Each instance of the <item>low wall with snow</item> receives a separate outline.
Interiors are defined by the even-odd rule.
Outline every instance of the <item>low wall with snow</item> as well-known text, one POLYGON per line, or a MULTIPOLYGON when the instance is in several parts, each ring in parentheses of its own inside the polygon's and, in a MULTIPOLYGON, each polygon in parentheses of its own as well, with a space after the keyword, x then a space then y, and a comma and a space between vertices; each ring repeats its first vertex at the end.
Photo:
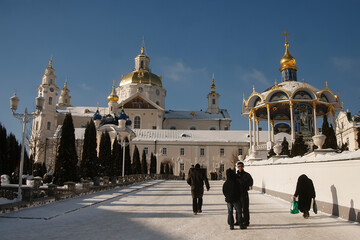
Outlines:
POLYGON ((259 161, 255 161, 251 163, 247 162, 245 168, 252 176, 254 180, 254 189, 286 200, 290 202, 295 190, 298 177, 302 174, 306 174, 313 181, 316 192, 316 198, 319 210, 342 218, 360 222, 360 189, 359 185, 360 181, 360 150, 353 152, 346 152, 339 154, 334 153, 318 154, 311 154, 304 157, 273 159, 259 161))

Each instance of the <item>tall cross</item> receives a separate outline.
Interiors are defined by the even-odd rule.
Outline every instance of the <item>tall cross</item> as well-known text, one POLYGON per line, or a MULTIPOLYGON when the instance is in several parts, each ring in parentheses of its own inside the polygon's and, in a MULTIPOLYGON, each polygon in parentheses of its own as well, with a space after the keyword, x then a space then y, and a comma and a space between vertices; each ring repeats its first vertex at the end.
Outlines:
POLYGON ((97 103, 97 110, 99 110, 99 100, 97 103))
POLYGON ((287 37, 291 35, 289 34, 288 34, 286 30, 283 31, 285 32, 280 35, 285 36, 285 41, 287 44, 287 37))
POLYGON ((113 87, 115 87, 115 80, 113 80, 113 87))

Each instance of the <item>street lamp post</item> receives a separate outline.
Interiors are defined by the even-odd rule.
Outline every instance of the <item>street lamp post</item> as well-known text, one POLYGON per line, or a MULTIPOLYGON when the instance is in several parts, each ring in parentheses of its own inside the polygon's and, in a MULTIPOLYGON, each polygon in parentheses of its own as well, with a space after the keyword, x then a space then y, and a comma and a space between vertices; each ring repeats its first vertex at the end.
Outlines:
POLYGON ((125 174, 125 148, 130 144, 124 140, 127 138, 124 136, 122 139, 123 155, 122 170, 122 174, 123 178, 125 174))
POLYGON ((22 199, 22 178, 23 172, 24 158, 25 146, 26 128, 26 124, 30 121, 31 121, 33 117, 37 116, 39 114, 43 107, 44 102, 44 98, 42 97, 37 97, 36 100, 36 107, 37 111, 33 113, 28 113, 28 111, 26 107, 24 113, 16 113, 17 108, 20 100, 16 95, 16 91, 13 96, 10 99, 10 107, 12 111, 13 116, 18 119, 23 123, 22 142, 21 154, 19 170, 19 176, 18 195, 17 197, 20 202, 22 199))
POLYGON ((125 175, 125 147, 129 145, 131 140, 131 139, 135 137, 135 133, 130 129, 131 123, 123 108, 120 114, 118 122, 119 125, 119 129, 117 134, 119 135, 119 139, 121 139, 121 144, 123 148, 123 154, 122 173, 123 178, 125 175), (125 141, 126 137, 128 138, 129 142, 127 142, 125 141))

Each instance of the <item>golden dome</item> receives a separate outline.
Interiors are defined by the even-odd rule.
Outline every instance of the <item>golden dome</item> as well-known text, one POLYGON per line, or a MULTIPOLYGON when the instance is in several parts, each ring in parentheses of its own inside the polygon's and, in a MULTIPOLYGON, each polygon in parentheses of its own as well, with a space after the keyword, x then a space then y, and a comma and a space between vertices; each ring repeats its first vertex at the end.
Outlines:
POLYGON ((149 84, 157 86, 162 87, 162 82, 161 80, 162 78, 146 70, 140 69, 138 71, 134 71, 124 76, 122 76, 122 81, 121 79, 120 86, 122 86, 127 84, 136 83, 149 84))
POLYGON ((112 91, 108 97, 107 100, 108 98, 108 102, 117 102, 119 99, 120 98, 116 95, 115 90, 115 83, 112 87, 112 91))
POLYGON ((289 68, 297 70, 296 64, 296 60, 295 59, 290 53, 288 49, 289 45, 288 41, 287 43, 286 41, 285 46, 286 48, 285 53, 281 60, 280 61, 281 66, 280 71, 283 71, 285 69, 289 69, 289 68))

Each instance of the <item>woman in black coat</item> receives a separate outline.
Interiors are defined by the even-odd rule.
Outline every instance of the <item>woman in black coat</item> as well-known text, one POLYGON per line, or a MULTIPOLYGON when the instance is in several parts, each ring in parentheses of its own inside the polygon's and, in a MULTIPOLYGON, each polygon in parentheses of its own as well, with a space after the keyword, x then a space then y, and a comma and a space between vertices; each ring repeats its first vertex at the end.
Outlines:
POLYGON ((298 196, 298 206, 300 211, 303 212, 303 216, 304 218, 308 218, 309 216, 309 212, 311 205, 312 198, 316 198, 314 197, 316 196, 314 186, 312 180, 308 178, 305 174, 302 174, 298 179, 295 193, 293 197, 294 201, 298 196))
POLYGON ((205 184, 208 192, 210 188, 210 187, 206 174, 204 170, 205 169, 200 169, 200 165, 196 164, 194 169, 188 173, 190 174, 189 175, 187 181, 188 183, 191 187, 191 192, 193 200, 193 209, 194 215, 198 215, 196 214, 202 212, 202 207, 203 199, 202 199, 204 191, 204 182, 205 184))

